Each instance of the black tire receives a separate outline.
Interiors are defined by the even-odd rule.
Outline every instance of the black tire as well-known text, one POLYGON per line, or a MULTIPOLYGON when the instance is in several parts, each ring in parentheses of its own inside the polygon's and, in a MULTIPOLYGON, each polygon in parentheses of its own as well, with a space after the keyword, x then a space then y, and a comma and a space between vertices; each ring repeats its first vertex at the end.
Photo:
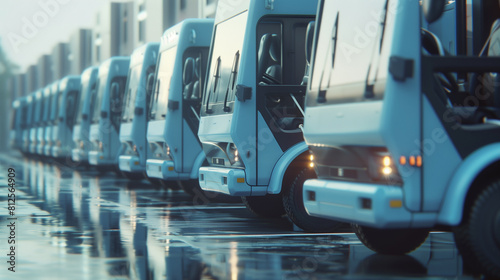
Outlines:
POLYGON ((165 188, 173 190, 181 190, 181 183, 178 181, 170 181, 159 179, 161 185, 165 188))
POLYGON ((153 178, 147 177, 145 174, 144 176, 151 185, 156 186, 162 186, 161 181, 161 180, 157 178, 153 178))
POLYGON ((121 175, 125 178, 129 180, 136 181, 138 181, 144 179, 144 175, 141 173, 136 173, 121 171, 121 175))
POLYGON ((185 193, 190 195, 193 196, 203 191, 199 185, 199 184, 198 180, 183 180, 185 181, 180 181, 180 187, 185 193))
POLYGON ((500 185, 500 181, 496 181, 491 183, 482 191, 477 196, 472 202, 470 207, 464 211, 464 217, 461 224, 453 230, 456 243, 464 261, 465 266, 475 272, 481 273, 487 276, 500 279, 500 185))
POLYGON ((286 214, 285 210, 283 206, 282 197, 281 195, 267 195, 265 196, 247 196, 241 197, 244 204, 249 211, 256 215, 260 217, 267 218, 278 218, 283 216, 286 214))
POLYGON ((303 199, 303 184, 308 179, 317 178, 316 174, 312 168, 303 168, 296 176, 289 186, 283 186, 283 205, 287 215, 293 223, 305 231, 312 232, 331 232, 336 230, 345 225, 345 223, 327 219, 310 216, 305 209, 303 199))
POLYGON ((400 255, 408 253, 418 248, 426 239, 429 233, 429 229, 380 229, 363 226, 355 224, 352 224, 352 228, 359 239, 365 246, 374 251, 381 254, 394 255, 400 255))

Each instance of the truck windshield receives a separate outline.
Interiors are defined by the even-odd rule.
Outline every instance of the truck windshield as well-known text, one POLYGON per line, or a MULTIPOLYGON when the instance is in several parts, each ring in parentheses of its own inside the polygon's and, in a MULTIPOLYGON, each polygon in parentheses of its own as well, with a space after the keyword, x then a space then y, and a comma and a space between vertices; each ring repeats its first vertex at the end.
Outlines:
POLYGON ((40 96, 36 96, 35 101, 36 99, 35 114, 34 123, 38 124, 39 123, 42 121, 43 113, 43 96, 39 95, 40 96))
POLYGON ((171 48, 166 50, 160 54, 159 59, 159 64, 156 76, 157 76, 156 83, 154 87, 154 92, 151 99, 152 104, 150 107, 150 120, 160 120, 165 119, 166 114, 168 105, 168 100, 169 92, 174 66, 177 50, 177 45, 171 48))
POLYGON ((374 1, 363 2, 364 9, 353 9, 350 5, 360 5, 355 1, 351 1, 346 5, 339 5, 337 1, 325 1, 323 8, 330 16, 321 16, 321 27, 316 44, 316 51, 309 92, 307 96, 307 106, 315 106, 323 104, 336 104, 379 100, 383 98, 388 69, 391 41, 383 39, 392 37, 394 22, 390 12, 388 13, 388 0, 378 0, 374 1))
POLYGON ((58 97, 58 101, 59 106, 56 118, 56 122, 58 122, 60 116, 65 113, 65 105, 63 104, 64 92, 68 89, 65 89, 59 93, 58 97))
POLYGON ((51 101, 52 105, 50 119, 53 123, 57 122, 58 115, 59 101, 59 96, 60 92, 57 87, 52 88, 55 92, 54 91, 51 95, 51 101))
POLYGON ((17 105, 14 109, 13 107, 11 118, 11 127, 10 125, 11 130, 13 130, 17 128, 19 124, 17 118, 17 117, 19 113, 20 107, 17 105))
POLYGON ((139 64, 129 70, 128 78, 124 100, 124 106, 123 111, 122 122, 128 122, 132 121, 134 115, 135 103, 135 97, 136 97, 141 75, 142 65, 143 64, 139 64))
POLYGON ((43 120, 44 122, 49 121, 50 114, 51 108, 51 99, 50 90, 46 89, 44 93, 44 105, 43 120))
POLYGON ((209 68, 207 85, 204 90, 202 111, 202 115, 224 114, 232 111, 236 90, 236 82, 240 64, 239 61, 244 39, 244 32, 248 15, 248 12, 243 12, 225 21, 218 23, 215 28, 215 34, 209 68))
POLYGON ((95 88, 98 90, 93 103, 93 112, 92 123, 99 123, 101 112, 102 99, 103 99, 107 84, 106 82, 107 78, 107 72, 106 75, 99 77, 99 87, 95 88))
POLYGON ((76 108, 78 100, 80 93, 78 90, 73 90, 67 93, 65 108, 66 112, 65 111, 66 119, 66 124, 70 129, 74 129, 73 128, 75 117, 76 108))
POLYGON ((80 124, 82 120, 83 109, 84 103, 86 96, 92 93, 92 91, 95 87, 95 83, 91 84, 90 83, 90 75, 88 75, 89 80, 82 80, 82 84, 81 91, 79 97, 77 110, 78 110, 76 114, 75 124, 80 124))

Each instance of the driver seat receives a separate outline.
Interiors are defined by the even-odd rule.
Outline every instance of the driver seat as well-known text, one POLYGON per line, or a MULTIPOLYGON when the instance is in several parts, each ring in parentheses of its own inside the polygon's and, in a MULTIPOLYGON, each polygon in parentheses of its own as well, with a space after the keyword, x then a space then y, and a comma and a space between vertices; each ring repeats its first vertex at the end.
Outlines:
POLYGON ((258 56, 258 77, 260 77, 260 84, 263 85, 282 84, 281 52, 281 44, 280 39, 277 34, 271 34, 267 33, 262 36, 259 47, 258 56))

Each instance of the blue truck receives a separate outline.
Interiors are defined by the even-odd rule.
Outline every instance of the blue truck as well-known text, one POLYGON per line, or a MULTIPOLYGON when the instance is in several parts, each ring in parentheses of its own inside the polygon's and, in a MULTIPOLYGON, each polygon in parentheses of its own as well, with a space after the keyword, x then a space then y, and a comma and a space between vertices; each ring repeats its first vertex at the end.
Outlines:
POLYGON ((96 88, 96 94, 92 96, 91 104, 92 116, 89 137, 92 147, 88 155, 89 164, 93 166, 98 170, 103 172, 110 171, 118 171, 118 159, 120 152, 119 132, 122 114, 123 100, 130 62, 130 57, 111 57, 99 66, 98 75, 98 80, 96 88))
POLYGON ((199 184, 204 191, 211 191, 242 197, 247 208, 259 216, 278 217, 286 214, 298 226, 307 231, 331 231, 341 223, 311 217, 305 212, 301 196, 300 174, 308 168, 308 148, 303 139, 301 128, 308 72, 308 56, 311 46, 317 1, 240 1, 236 4, 230 1, 220 1, 216 16, 206 84, 202 102, 200 126, 198 133, 209 165, 199 168, 199 184))
POLYGON ((159 43, 149 43, 136 49, 131 55, 130 66, 124 98, 119 137, 122 147, 118 162, 120 171, 126 178, 133 179, 143 179, 146 172, 146 162, 149 149, 147 142, 147 130, 148 102, 152 91, 159 48, 159 43))
POLYGON ((91 115, 90 105, 92 96, 96 94, 96 90, 98 71, 98 67, 89 67, 82 72, 81 77, 81 92, 78 104, 78 110, 77 108, 75 123, 73 129, 73 133, 72 140, 73 138, 72 160, 77 163, 88 164, 88 153, 92 144, 89 139, 89 135, 91 115))
POLYGON ((199 168, 206 160, 197 134, 199 123, 199 113, 201 105, 201 92, 203 85, 213 25, 213 19, 187 19, 165 31, 161 39, 160 52, 157 63, 156 80, 150 100, 149 116, 147 138, 150 150, 146 164, 147 177, 158 179, 168 187, 176 188, 178 182, 185 191, 193 195, 197 190, 200 197, 204 195, 197 182, 199 168))
POLYGON ((489 276, 500 277, 500 181, 496 171, 500 163, 500 130, 497 74, 500 70, 500 60, 497 45, 500 38, 498 16, 500 9, 495 1, 473 1, 472 21, 467 21, 466 0, 455 1, 451 10, 447 1, 436 0, 418 1, 386 0, 369 1, 353 0, 348 2, 342 1, 322 1, 318 18, 319 30, 316 39, 310 85, 307 93, 304 135, 311 152, 310 163, 315 169, 318 179, 309 179, 304 183, 303 196, 306 210, 313 216, 353 223, 353 229, 363 243, 376 252, 388 254, 403 254, 418 248, 435 226, 453 229, 456 244, 466 265, 489 276), (455 52, 446 49, 440 38, 448 35, 431 32, 427 27, 440 21, 454 19, 448 30, 456 29, 455 52), (360 39, 364 35, 366 39, 363 48, 359 47, 360 39), (455 14, 452 18, 445 15, 453 10, 455 14))

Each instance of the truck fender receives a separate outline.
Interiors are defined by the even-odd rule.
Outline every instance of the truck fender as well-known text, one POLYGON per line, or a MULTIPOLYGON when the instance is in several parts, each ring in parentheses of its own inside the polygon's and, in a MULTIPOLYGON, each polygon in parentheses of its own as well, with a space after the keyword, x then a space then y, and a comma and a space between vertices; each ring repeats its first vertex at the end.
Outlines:
POLYGON ((194 162, 190 175, 190 179, 198 179, 199 170, 206 158, 204 151, 201 151, 201 152, 197 157, 194 162))
POLYGON ((453 177, 448 185, 441 209, 440 209, 438 217, 438 223, 441 224, 455 226, 461 222, 466 198, 469 190, 473 182, 482 171, 489 166, 500 159, 500 143, 484 146, 467 157, 456 170, 453 177))
POLYGON ((277 162, 273 169, 273 171, 269 183, 268 191, 266 191, 270 194, 279 194, 281 191, 283 179, 289 165, 300 155, 308 150, 308 145, 303 141, 296 144, 287 150, 280 158, 277 162))

